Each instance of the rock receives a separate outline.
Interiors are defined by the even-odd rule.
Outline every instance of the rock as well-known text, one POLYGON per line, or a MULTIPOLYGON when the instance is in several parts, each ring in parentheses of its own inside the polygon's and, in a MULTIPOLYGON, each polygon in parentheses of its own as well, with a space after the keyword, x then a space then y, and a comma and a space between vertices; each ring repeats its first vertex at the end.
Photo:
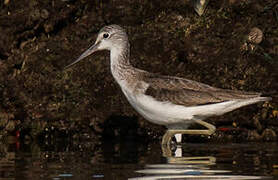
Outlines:
POLYGON ((1 112, 0 113, 0 128, 5 128, 5 130, 9 131, 13 131, 15 127, 15 122, 12 120, 10 119, 14 119, 14 115, 9 113, 1 112))
POLYGON ((253 27, 248 35, 248 38, 247 38, 249 42, 255 44, 259 44, 261 43, 263 38, 263 34, 262 30, 258 29, 260 28, 254 27, 254 29, 253 27))
POLYGON ((15 129, 15 122, 12 120, 10 120, 6 126, 6 130, 11 132, 12 131, 16 130, 15 129))
POLYGON ((40 17, 40 13, 39 9, 34 9, 34 10, 30 12, 30 15, 33 21, 35 21, 39 20, 41 16, 40 17))
POLYGON ((54 25, 51 23, 48 23, 44 24, 44 29, 46 33, 49 33, 54 30, 54 25))
POLYGON ((9 115, 6 113, 2 113, 1 111, 0 116, 0 120, 1 118, 0 124, 1 129, 3 127, 8 123, 9 115))
POLYGON ((277 137, 277 136, 274 130, 268 128, 264 130, 262 134, 262 137, 264 141, 276 141, 277 137))
POLYGON ((197 12, 199 16, 203 16, 202 15, 205 11, 206 8, 209 1, 210 0, 195 0, 194 3, 194 8, 196 12, 197 12))
POLYGON ((253 131, 248 131, 248 133, 247 140, 250 141, 258 141, 262 139, 262 136, 258 134, 259 133, 255 130, 251 130, 253 131))
POLYGON ((257 130, 261 132, 262 128, 263 128, 259 120, 259 118, 260 117, 256 116, 254 118, 254 124, 257 129, 257 130))
POLYGON ((10 1, 11 0, 4 0, 4 5, 8 5, 10 1))
POLYGON ((46 19, 48 19, 49 15, 49 13, 46 9, 42 9, 40 14, 41 16, 41 18, 46 19))

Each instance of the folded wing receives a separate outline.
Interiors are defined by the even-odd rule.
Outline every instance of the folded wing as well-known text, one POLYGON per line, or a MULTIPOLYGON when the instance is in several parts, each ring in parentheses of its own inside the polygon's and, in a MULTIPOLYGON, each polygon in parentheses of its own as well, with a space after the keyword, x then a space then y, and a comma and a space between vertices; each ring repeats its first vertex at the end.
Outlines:
POLYGON ((149 85, 144 94, 151 96, 159 101, 167 102, 171 102, 178 105, 192 106, 217 103, 234 100, 243 99, 248 99, 256 97, 260 97, 261 93, 252 92, 248 92, 222 89, 213 87, 205 84, 190 80, 186 79, 168 76, 159 76, 155 74, 148 74, 148 76, 145 80, 149 85))

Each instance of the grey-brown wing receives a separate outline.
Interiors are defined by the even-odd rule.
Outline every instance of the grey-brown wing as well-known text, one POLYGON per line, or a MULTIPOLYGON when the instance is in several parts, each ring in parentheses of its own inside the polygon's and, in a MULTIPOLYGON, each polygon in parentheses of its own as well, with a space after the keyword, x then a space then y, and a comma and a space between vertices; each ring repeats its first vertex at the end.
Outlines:
POLYGON ((175 104, 187 106, 192 106, 204 104, 217 103, 237 99, 246 99, 260 96, 259 93, 228 90, 217 88, 201 83, 181 78, 174 77, 168 76, 157 76, 153 75, 148 77, 146 81, 149 85, 145 92, 146 95, 149 95, 156 99, 160 101, 166 101, 171 102, 175 104))

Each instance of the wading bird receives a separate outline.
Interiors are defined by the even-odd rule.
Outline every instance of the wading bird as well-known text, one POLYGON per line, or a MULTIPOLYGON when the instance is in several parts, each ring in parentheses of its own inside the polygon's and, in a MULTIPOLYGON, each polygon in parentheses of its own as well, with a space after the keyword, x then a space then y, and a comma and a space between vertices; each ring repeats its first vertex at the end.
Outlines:
POLYGON ((271 97, 261 97, 261 93, 230 90, 217 88, 198 82, 187 79, 176 77, 159 75, 136 68, 131 65, 129 60, 130 56, 130 46, 127 35, 124 29, 117 25, 110 25, 102 28, 99 32, 95 43, 76 60, 65 68, 67 68, 78 62, 96 51, 105 50, 110 50, 110 66, 112 74, 115 79, 120 86, 122 91, 134 109, 146 119, 153 123, 166 126, 168 129, 162 140, 162 144, 169 146, 172 138, 175 134, 204 134, 211 135, 215 130, 215 126, 202 120, 212 116, 218 116, 244 106, 258 102, 271 100, 271 97), (198 123, 208 128, 207 129, 195 130, 188 129, 188 126, 193 123, 198 123))

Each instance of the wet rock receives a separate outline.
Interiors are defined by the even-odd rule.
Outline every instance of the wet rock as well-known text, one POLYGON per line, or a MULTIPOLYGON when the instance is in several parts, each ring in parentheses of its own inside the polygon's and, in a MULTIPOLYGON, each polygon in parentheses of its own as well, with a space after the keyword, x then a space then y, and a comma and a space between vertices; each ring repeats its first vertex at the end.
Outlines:
POLYGON ((255 130, 252 130, 248 131, 248 133, 247 140, 250 141, 258 141, 262 140, 262 136, 258 134, 259 133, 255 130))
POLYGON ((15 130, 15 122, 16 121, 10 120, 7 124, 5 128, 7 131, 11 132, 15 130))
POLYGON ((11 0, 4 0, 4 5, 8 5, 10 1, 11 0))
POLYGON ((35 21, 39 20, 41 16, 40 11, 39 9, 35 9, 31 11, 30 14, 31 17, 33 21, 35 21))
POLYGON ((263 108, 262 111, 261 117, 264 121, 265 120, 268 118, 269 114, 268 110, 265 108, 263 108))
POLYGON ((42 9, 41 12, 41 14, 40 14, 43 19, 48 19, 49 15, 49 13, 46 9, 42 9))
POLYGON ((274 130, 268 128, 264 130, 262 134, 262 137, 264 141, 276 141, 277 137, 277 136, 274 130))
POLYGON ((249 42, 255 44, 259 44, 261 43, 263 38, 263 34, 262 30, 258 29, 260 28, 255 27, 251 29, 250 33, 249 33, 247 38, 249 42))
POLYGON ((254 124, 258 131, 261 132, 262 128, 263 128, 259 120, 259 116, 258 115, 254 117, 254 124))
POLYGON ((5 130, 10 132, 14 130, 15 128, 15 121, 12 119, 14 119, 14 115, 10 113, 7 113, 4 112, 0 113, 0 128, 4 128, 5 130))
POLYGON ((17 140, 15 136, 7 135, 9 136, 5 137, 5 142, 8 144, 12 144, 16 143, 17 140))
POLYGON ((44 27, 44 31, 47 33, 49 33, 54 30, 54 25, 51 23, 47 23, 43 25, 44 27))
POLYGON ((229 4, 234 4, 239 0, 229 0, 229 4))
POLYGON ((246 38, 246 42, 241 46, 241 50, 244 51, 254 51, 256 49, 257 45, 261 43, 263 39, 263 34, 262 30, 258 29, 260 28, 255 27, 253 28, 252 28, 246 38))
POLYGON ((4 112, 0 113, 0 118, 1 122, 0 120, 0 126, 1 128, 5 127, 8 122, 9 118, 9 114, 7 113, 2 113, 4 112))
POLYGON ((209 1, 210 0, 194 0, 194 8, 196 12, 197 12, 199 16, 203 16, 202 15, 205 11, 206 8, 209 1))

